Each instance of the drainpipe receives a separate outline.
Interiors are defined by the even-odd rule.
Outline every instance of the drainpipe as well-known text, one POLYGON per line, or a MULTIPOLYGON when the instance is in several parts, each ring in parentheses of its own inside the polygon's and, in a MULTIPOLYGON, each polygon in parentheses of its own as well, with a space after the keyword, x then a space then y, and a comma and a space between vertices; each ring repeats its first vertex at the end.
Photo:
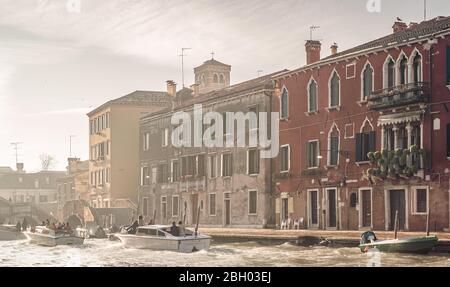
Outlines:
MULTIPOLYGON (((433 77, 433 47, 434 46, 430 45, 429 56, 429 84, 429 103, 433 102, 432 101, 433 81, 432 83, 433 77)), ((431 172, 433 164, 433 123, 431 114, 430 112, 430 151, 429 168, 429 172, 431 172)), ((430 107, 430 111, 431 113, 431 108, 430 107)))
MULTIPOLYGON (((270 159, 269 162, 269 170, 270 174, 269 178, 270 194, 269 198, 270 198, 275 195, 274 194, 273 189, 274 191, 273 180, 273 160, 275 159, 270 159)), ((270 116, 273 109, 273 97, 274 89, 270 92, 264 92, 264 93, 268 98, 269 96, 269 112, 270 116)), ((272 215, 270 214, 269 213, 269 217, 267 220, 266 225, 269 225, 270 220, 272 215)), ((276 214, 273 214, 273 219, 274 223, 272 224, 276 225, 276 214)), ((272 204, 272 199, 270 199, 269 206, 273 205, 272 204)), ((272 210, 276 210, 276 206, 273 207, 272 210)), ((274 205, 276 205, 276 202, 274 202, 274 205)))

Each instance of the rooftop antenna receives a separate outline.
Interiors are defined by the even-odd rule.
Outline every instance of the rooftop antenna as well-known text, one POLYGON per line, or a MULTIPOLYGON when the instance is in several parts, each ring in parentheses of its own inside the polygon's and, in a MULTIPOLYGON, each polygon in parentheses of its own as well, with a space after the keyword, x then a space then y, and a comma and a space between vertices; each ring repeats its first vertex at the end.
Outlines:
POLYGON ((321 27, 319 26, 312 25, 311 27, 310 25, 310 39, 312 42, 313 38, 313 32, 321 27))
POLYGON ((24 142, 14 142, 10 144, 12 145, 15 152, 15 161, 17 166, 18 160, 18 155, 19 157, 18 150, 20 149, 20 145, 24 144, 22 143, 24 142))
POLYGON ((427 0, 424 0, 424 21, 428 20, 427 19, 427 0))
POLYGON ((182 52, 181 55, 179 55, 182 59, 182 84, 183 88, 185 87, 184 74, 184 57, 187 56, 184 52, 188 50, 191 50, 191 48, 182 48, 182 52))
POLYGON ((214 60, 214 57, 215 53, 213 49, 211 53, 212 56, 212 60, 214 60))
POLYGON ((77 137, 74 135, 69 135, 69 158, 72 158, 72 138, 77 137))
POLYGON ((258 79, 260 77, 261 73, 265 72, 262 70, 258 70, 257 73, 258 75, 258 79))

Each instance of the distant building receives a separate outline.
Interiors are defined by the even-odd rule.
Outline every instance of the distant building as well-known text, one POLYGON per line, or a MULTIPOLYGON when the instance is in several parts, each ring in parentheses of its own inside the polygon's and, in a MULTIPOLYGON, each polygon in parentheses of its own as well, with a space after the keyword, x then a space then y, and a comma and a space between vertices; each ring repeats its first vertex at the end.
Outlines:
POLYGON ((18 169, 14 170, 8 167, 0 167, 0 197, 12 204, 26 204, 36 206, 52 215, 56 215, 57 205, 57 180, 65 175, 64 171, 45 171, 30 173, 26 173, 23 169, 23 164, 18 164, 18 169))
MULTIPOLYGON (((183 89, 177 92, 175 83, 168 80, 168 93, 173 104, 170 108, 141 117, 140 125, 140 164, 141 174, 139 200, 139 212, 149 220, 155 217, 156 223, 166 224, 173 221, 185 220, 186 225, 194 225, 197 221, 197 216, 200 215, 199 221, 202 226, 224 227, 250 227, 261 228, 274 223, 274 193, 271 174, 272 172, 271 159, 260 159, 259 148, 208 148, 204 147, 178 148, 173 146, 170 139, 172 132, 171 117, 177 112, 185 112, 192 115, 194 105, 201 104, 204 114, 213 111, 224 115, 228 112, 256 112, 271 112, 271 97, 273 89, 271 75, 230 86, 229 83, 231 67, 215 60, 210 60, 194 70, 197 83, 189 89, 183 89)), ((246 133, 247 144, 250 136, 255 137, 259 130, 253 130, 251 135, 247 128, 246 133)))
POLYGON ((61 213, 66 203, 71 201, 78 200, 83 200, 89 202, 90 197, 89 192, 89 161, 82 161, 78 158, 68 158, 68 164, 66 174, 62 177, 57 180, 57 188, 58 194, 57 198, 58 204, 58 215, 62 220, 66 217, 61 213))
POLYGON ((139 179, 139 118, 144 114, 157 111, 168 106, 168 95, 164 92, 136 91, 128 95, 108 102, 88 113, 90 130, 89 145, 90 154, 89 169, 89 204, 96 208, 125 207, 136 207, 138 197, 139 179))

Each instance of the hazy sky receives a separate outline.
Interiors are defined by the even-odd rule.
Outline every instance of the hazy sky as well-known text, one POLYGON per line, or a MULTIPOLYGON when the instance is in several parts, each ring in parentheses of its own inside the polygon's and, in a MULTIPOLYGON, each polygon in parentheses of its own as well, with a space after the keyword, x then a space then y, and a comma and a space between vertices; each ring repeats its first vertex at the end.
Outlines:
MULTIPOLYGON (((193 68, 211 57, 210 52, 214 50, 216 59, 232 66, 232 84, 257 76, 258 69, 268 73, 283 69, 293 69, 305 64, 304 41, 309 38, 309 25, 321 26, 314 36, 323 41, 322 56, 328 56, 331 43, 336 42, 342 50, 390 33, 394 21, 398 16, 407 22, 423 20, 423 0, 381 0, 381 12, 370 12, 366 8, 367 0, 238 0, 122 0, 0 0, 0 166, 15 166, 11 142, 23 142, 19 160, 24 162, 27 170, 39 170, 39 154, 48 153, 56 156, 58 169, 64 169, 69 152, 69 135, 77 135, 73 140, 73 154, 86 160, 88 156, 88 119, 85 113, 108 100, 122 96, 135 90, 165 90, 165 81, 171 79, 181 84, 181 60, 179 56, 182 47, 192 47, 185 61, 186 85, 193 83, 193 68)), ((428 0, 428 17, 450 15, 449 0, 428 0)))

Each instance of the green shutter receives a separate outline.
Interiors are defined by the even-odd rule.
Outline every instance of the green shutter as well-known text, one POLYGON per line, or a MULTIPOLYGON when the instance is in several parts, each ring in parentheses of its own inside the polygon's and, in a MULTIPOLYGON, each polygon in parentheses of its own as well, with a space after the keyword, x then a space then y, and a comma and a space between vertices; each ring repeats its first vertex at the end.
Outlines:
POLYGON ((308 167, 312 167, 312 160, 311 147, 311 143, 308 143, 307 146, 307 155, 308 167))
POLYGON ((447 62, 447 85, 450 85, 450 46, 447 46, 446 56, 447 62))
POLYGON ((375 152, 376 148, 376 133, 377 132, 373 131, 369 133, 369 152, 375 152))
POLYGON ((356 134, 356 153, 355 151, 356 162, 360 162, 363 161, 362 152, 363 136, 365 135, 361 134, 356 134))

